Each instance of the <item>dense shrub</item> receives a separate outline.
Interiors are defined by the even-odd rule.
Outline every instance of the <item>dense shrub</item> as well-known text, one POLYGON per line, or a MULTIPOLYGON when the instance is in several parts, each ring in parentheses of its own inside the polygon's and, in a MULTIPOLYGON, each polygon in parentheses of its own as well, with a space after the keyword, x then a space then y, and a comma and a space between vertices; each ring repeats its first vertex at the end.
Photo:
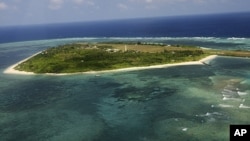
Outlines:
POLYGON ((198 55, 198 57, 202 55, 203 51, 198 49, 174 50, 170 51, 166 50, 162 52, 155 53, 130 51, 124 52, 120 51, 116 52, 110 52, 106 51, 106 48, 114 48, 111 46, 100 46, 96 48, 92 48, 87 44, 72 44, 66 45, 51 48, 39 54, 25 62, 16 67, 16 69, 21 70, 34 72, 39 73, 51 73, 74 72, 94 71, 114 69, 128 67, 141 66, 145 66, 166 63, 170 63, 174 61, 176 62, 183 61, 187 61, 194 60, 198 55))

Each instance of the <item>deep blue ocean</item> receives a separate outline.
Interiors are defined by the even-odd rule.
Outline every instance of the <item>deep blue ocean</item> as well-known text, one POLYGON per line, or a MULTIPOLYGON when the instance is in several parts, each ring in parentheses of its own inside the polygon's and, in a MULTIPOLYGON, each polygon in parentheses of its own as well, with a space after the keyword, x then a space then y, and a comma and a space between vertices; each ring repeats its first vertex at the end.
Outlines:
POLYGON ((167 17, 148 18, 104 21, 88 22, 68 23, 54 24, 40 25, 22 26, 0 27, 0 43, 22 41, 33 40, 66 38, 87 37, 250 37, 250 13, 236 13, 232 14, 203 15, 189 16, 167 17))
POLYGON ((238 50, 250 50, 250 13, 169 17, 122 20, 44 25, 0 27, 0 141, 229 141, 229 125, 234 124, 250 124, 250 58, 225 57, 221 56, 206 61, 207 65, 189 65, 155 69, 102 73, 66 75, 62 76, 44 75, 28 75, 8 74, 4 72, 8 67, 42 50, 59 45, 77 42, 87 42, 91 43, 102 42, 120 42, 129 41, 154 42, 158 43, 192 45, 213 49, 238 50))

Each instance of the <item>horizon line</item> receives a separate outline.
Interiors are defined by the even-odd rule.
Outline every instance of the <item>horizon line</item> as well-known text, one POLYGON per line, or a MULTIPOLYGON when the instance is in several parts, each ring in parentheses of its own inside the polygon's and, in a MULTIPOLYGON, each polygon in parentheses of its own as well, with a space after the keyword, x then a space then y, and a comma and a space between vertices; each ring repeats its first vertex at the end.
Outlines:
POLYGON ((35 26, 52 25, 64 24, 81 23, 94 23, 103 22, 120 21, 133 20, 148 19, 169 18, 179 18, 201 16, 205 16, 222 15, 239 14, 250 14, 250 11, 243 11, 239 12, 231 12, 213 13, 192 14, 182 15, 168 15, 164 16, 146 17, 139 17, 127 18, 123 18, 105 19, 96 20, 82 21, 72 21, 60 22, 42 23, 23 24, 17 25, 19 24, 4 25, 0 25, 0 28, 12 27, 25 26, 35 26))

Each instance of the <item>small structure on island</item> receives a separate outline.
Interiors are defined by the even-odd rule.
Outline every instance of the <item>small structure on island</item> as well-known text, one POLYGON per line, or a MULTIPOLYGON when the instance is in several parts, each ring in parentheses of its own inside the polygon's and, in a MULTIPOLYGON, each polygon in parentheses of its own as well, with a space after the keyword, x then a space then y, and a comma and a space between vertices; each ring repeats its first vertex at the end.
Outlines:
POLYGON ((105 51, 109 52, 113 52, 114 53, 120 51, 119 49, 108 49, 105 51))
POLYGON ((127 52, 127 45, 125 45, 124 48, 124 52, 127 52))

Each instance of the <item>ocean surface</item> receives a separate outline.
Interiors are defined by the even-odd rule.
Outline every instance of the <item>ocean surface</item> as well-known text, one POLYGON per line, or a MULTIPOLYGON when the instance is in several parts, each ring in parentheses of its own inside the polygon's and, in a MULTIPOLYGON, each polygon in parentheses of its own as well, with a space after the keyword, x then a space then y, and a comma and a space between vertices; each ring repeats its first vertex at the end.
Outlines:
POLYGON ((233 50, 250 50, 250 13, 245 13, 232 14, 157 18, 81 23, 11 27, 0 28, 0 133, 0 141, 167 141, 200 141, 229 141, 229 124, 250 124, 250 59, 245 58, 219 57, 207 62, 211 65, 194 65, 135 71, 61 76, 35 75, 12 75, 2 73, 6 68, 31 55, 47 48, 63 44, 77 42, 92 42, 90 43, 117 41, 117 42, 128 41, 154 42, 156 43, 194 45, 207 48, 233 50))
POLYGON ((40 25, 24 26, 20 26, 0 27, 0 43, 31 40, 52 39, 70 38, 85 37, 250 37, 250 13, 234 13, 230 14, 205 15, 168 17, 144 18, 135 19, 117 20, 98 21, 88 22, 68 23, 54 24, 40 25))

